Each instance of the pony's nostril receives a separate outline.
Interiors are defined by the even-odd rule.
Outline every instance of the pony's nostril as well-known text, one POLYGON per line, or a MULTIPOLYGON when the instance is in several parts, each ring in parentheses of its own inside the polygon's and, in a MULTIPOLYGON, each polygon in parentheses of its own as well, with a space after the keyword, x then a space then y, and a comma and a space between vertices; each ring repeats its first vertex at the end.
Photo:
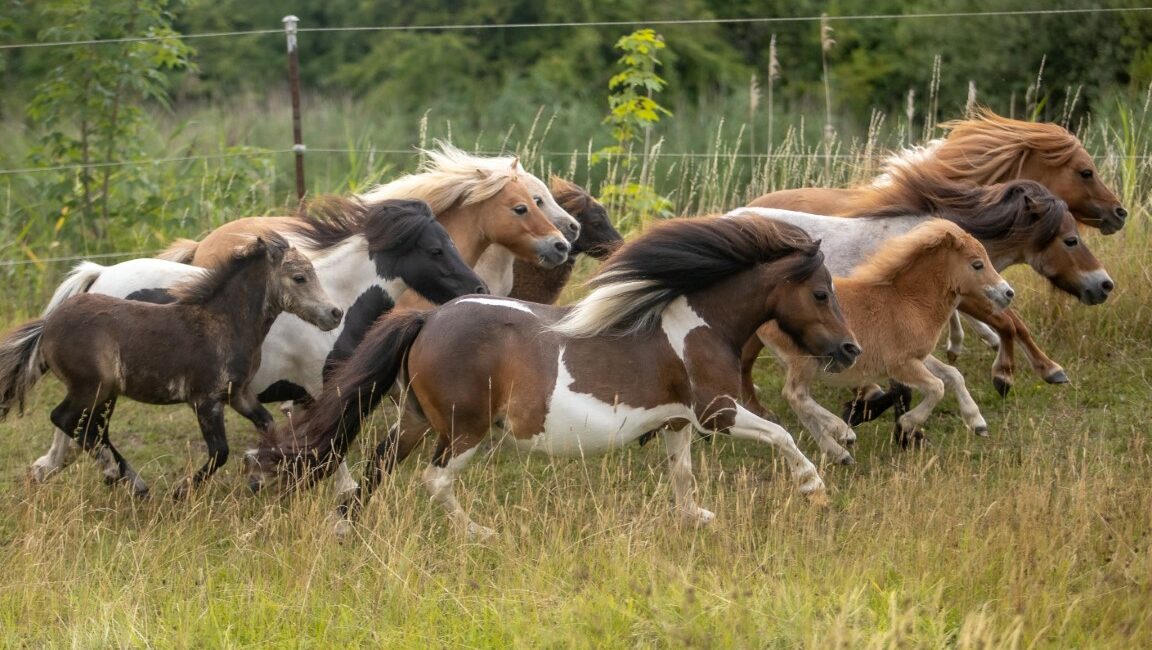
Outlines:
POLYGON ((1009 299, 1013 299, 1015 294, 1013 289, 1010 288, 1005 291, 1005 296, 1009 299))
POLYGON ((339 308, 331 308, 330 314, 333 319, 339 320, 343 315, 343 311, 339 308))
POLYGON ((1114 282, 1110 280, 1105 280, 1100 284, 1101 288, 1106 294, 1111 292, 1115 288, 1114 282))
POLYGON ((861 349, 855 343, 847 342, 842 345, 842 349, 844 353, 851 357, 856 357, 860 355, 861 349))
POLYGON ((479 294, 487 294, 488 292, 486 286, 482 285, 477 285, 472 293, 479 294))
POLYGON ((1122 207, 1117 206, 1114 211, 1115 216, 1122 220, 1127 218, 1128 214, 1127 210, 1122 207))
POLYGON ((570 246, 565 242, 556 242, 554 245, 555 250, 561 253, 566 254, 570 251, 570 246))

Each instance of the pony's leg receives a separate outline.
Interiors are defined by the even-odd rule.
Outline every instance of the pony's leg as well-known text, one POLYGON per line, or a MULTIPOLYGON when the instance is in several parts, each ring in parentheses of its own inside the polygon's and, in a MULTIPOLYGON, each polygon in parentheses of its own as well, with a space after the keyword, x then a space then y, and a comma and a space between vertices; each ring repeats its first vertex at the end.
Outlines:
POLYGON ((812 434, 821 450, 834 461, 843 464, 853 464, 854 460, 849 452, 836 441, 855 441, 855 432, 840 418, 831 413, 812 398, 810 389, 816 370, 808 359, 789 359, 785 382, 782 394, 805 428, 812 434))
POLYGON ((694 428, 691 424, 677 429, 665 428, 661 432, 668 453, 669 473, 676 501, 676 506, 682 518, 691 523, 706 524, 714 520, 715 514, 698 506, 693 498, 694 484, 690 446, 694 428))
POLYGON ((338 505, 338 513, 341 518, 337 526, 337 534, 343 534, 349 531, 348 523, 358 518, 360 513, 382 481, 385 474, 391 474, 397 464, 404 461, 425 437, 429 426, 426 420, 411 409, 405 409, 401 415, 400 421, 391 427, 387 436, 376 448, 373 460, 368 465, 363 483, 354 490, 344 495, 338 505))
POLYGON ((173 492, 173 498, 180 500, 186 498, 191 490, 197 487, 227 461, 229 454, 229 449, 226 437, 223 404, 218 401, 205 401, 193 405, 201 431, 208 449, 208 461, 191 476, 181 481, 173 492))
POLYGON ((1052 384, 1068 383, 1068 378, 1063 368, 1047 356, 1034 340, 1028 327, 1018 312, 1010 308, 1005 314, 1014 321, 1013 322, 1022 347, 1034 370, 1046 382, 1052 384))
POLYGON ((764 345, 757 336, 752 336, 745 344, 741 351, 741 403, 753 413, 764 418, 768 413, 758 399, 752 374, 755 364, 764 345))
POLYGON ((441 435, 432 463, 423 471, 422 480, 432 500, 444 508, 451 520, 465 531, 468 536, 483 539, 490 537, 496 533, 493 529, 476 524, 458 502, 454 494, 453 483, 456 477, 467 465, 478 450, 478 445, 474 444, 464 449, 456 450, 448 436, 441 435))
POLYGON ((951 390, 955 395, 959 404, 962 417, 966 425, 977 435, 987 437, 988 431, 987 424, 980 411, 978 406, 967 389, 963 375, 954 367, 944 363, 930 355, 924 361, 925 365, 929 371, 944 382, 946 389, 951 390))
POLYGON ((958 312, 954 312, 960 315, 973 329, 979 338, 990 348, 994 350, 998 348, 1000 344, 1000 338, 994 330, 986 324, 970 315, 958 312))
POLYGON ((894 379, 912 388, 919 389, 924 393, 920 403, 898 418, 897 429, 902 444, 904 445, 914 439, 918 431, 945 394, 944 382, 927 369, 923 361, 919 359, 911 359, 902 366, 889 370, 894 379))
POLYGON ((250 389, 235 391, 230 397, 229 404, 235 410, 251 422, 262 433, 266 433, 274 423, 274 419, 270 412, 264 407, 250 389))
POLYGON ((32 464, 29 471, 31 479, 38 483, 43 483, 52 475, 74 462, 80 450, 78 443, 57 427, 54 431, 53 442, 49 450, 32 464))
POLYGON ((70 432, 74 441, 104 467, 105 482, 109 484, 122 480, 129 483, 137 496, 147 496, 148 488, 133 468, 111 443, 108 435, 109 425, 117 401, 115 395, 99 394, 90 397, 78 398, 70 393, 53 411, 50 418, 61 432, 70 432))
POLYGON ((961 321, 959 312, 954 310, 949 319, 949 331, 947 347, 947 356, 950 362, 954 363, 958 358, 963 349, 963 344, 965 336, 963 325, 961 321))
POLYGON ((992 312, 979 303, 970 304, 964 301, 960 307, 965 313, 991 326, 1000 337, 1000 343, 992 370, 993 385, 1001 397, 1006 397, 1014 383, 1014 344, 1016 336, 1016 330, 1014 322, 1008 315, 1007 309, 997 313, 992 312))
POLYGON ((791 435, 787 430, 754 414, 737 403, 732 426, 727 432, 735 438, 752 440, 773 445, 779 448, 789 466, 794 478, 799 486, 799 491, 809 497, 812 503, 820 505, 826 504, 825 486, 814 464, 800 451, 791 435))

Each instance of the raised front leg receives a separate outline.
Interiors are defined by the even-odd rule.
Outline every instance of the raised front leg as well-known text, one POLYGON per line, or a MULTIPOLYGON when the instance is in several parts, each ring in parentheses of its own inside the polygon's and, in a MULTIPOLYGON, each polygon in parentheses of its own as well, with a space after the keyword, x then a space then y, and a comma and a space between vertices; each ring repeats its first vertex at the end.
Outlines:
POLYGON ((762 417, 767 414, 765 409, 758 399, 756 392, 756 387, 753 380, 753 370, 756 362, 759 358, 760 352, 764 349, 764 345, 757 336, 753 336, 745 344, 741 351, 741 367, 740 400, 742 404, 752 412, 762 417))
POLYGON ((1028 327, 1018 312, 1009 308, 1008 315, 1013 321, 1017 335, 1026 355, 1029 359, 1033 369, 1046 382, 1052 384, 1068 383, 1068 378, 1063 368, 1047 356, 1043 350, 1039 348, 1032 336, 1028 327))
POLYGON ((827 502, 824 484, 812 462, 806 458, 796 445, 792 436, 783 428, 756 415, 738 404, 734 404, 735 411, 732 424, 727 432, 735 438, 753 440, 775 446, 780 450, 789 466, 802 494, 806 495, 813 504, 824 506, 827 502))
POLYGON ((71 447, 73 440, 102 466, 106 484, 123 481, 129 484, 136 496, 147 496, 148 488, 134 469, 112 444, 108 436, 110 421, 117 401, 115 396, 104 398, 101 403, 99 398, 77 398, 70 394, 52 411, 51 418, 58 432, 71 432, 71 439, 60 446, 64 449, 71 447), (94 410, 83 406, 90 403, 100 403, 94 410))
POLYGON ((668 455, 669 473, 676 501, 676 506, 682 518, 690 523, 705 524, 710 523, 715 517, 714 513, 698 506, 693 498, 694 484, 690 445, 694 427, 688 425, 676 430, 666 428, 661 431, 668 455))
POLYGON ((930 372, 944 382, 946 388, 954 393, 958 401, 962 417, 967 427, 977 435, 987 437, 988 433, 987 424, 980 411, 978 406, 967 389, 963 375, 955 367, 945 364, 931 355, 924 360, 925 365, 930 372))
POLYGON ((274 423, 274 419, 271 413, 262 405, 257 397, 247 387, 233 392, 230 398, 230 406, 248 420, 262 433, 266 433, 274 423))
POLYGON ((855 442, 856 433, 843 420, 827 410, 812 398, 810 388, 817 371, 810 359, 805 358, 789 357, 785 385, 782 392, 784 397, 805 428, 813 435, 822 451, 834 461, 843 464, 851 464, 855 462, 851 455, 838 441, 855 442))
POLYGON ((958 311, 953 313, 960 315, 973 329, 982 342, 989 348, 994 350, 999 348, 1000 343, 1000 339, 996 332, 986 324, 968 315, 958 311))
POLYGON ((228 460, 229 450, 226 435, 223 408, 223 403, 219 401, 207 401, 193 405, 202 434, 208 449, 208 461, 192 475, 179 483, 172 496, 177 499, 186 498, 191 490, 197 487, 207 478, 216 472, 228 460))
POLYGON ((949 319, 949 324, 947 348, 947 355, 950 362, 954 363, 958 358, 963 349, 963 344, 965 336, 963 325, 960 319, 960 315, 958 311, 953 311, 949 319))

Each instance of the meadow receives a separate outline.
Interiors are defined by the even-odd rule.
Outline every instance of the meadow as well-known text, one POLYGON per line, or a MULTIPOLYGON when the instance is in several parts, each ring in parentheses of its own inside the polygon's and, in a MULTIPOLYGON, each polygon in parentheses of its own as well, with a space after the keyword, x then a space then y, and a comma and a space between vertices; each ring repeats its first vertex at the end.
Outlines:
MULTIPOLYGON (((498 536, 481 544, 466 540, 428 499, 417 478, 430 450, 409 461, 376 495, 362 523, 344 540, 334 536, 328 487, 286 497, 247 493, 237 458, 189 502, 173 502, 164 495, 205 453, 190 410, 121 403, 111 435, 154 488, 151 500, 135 500, 122 486, 105 487, 93 463, 83 460, 42 486, 28 483, 27 467, 51 442, 47 413, 62 393, 55 380, 44 380, 25 414, 0 424, 0 647, 302 647, 352 645, 391 647, 1100 647, 1133 648, 1152 644, 1152 447, 1147 428, 1152 372, 1152 228, 1149 224, 1146 109, 1138 102, 1084 126, 1081 136, 1133 215, 1117 236, 1085 235, 1119 287, 1105 305, 1089 309, 1053 292, 1023 267, 1006 273, 1038 341, 1067 370, 1071 384, 1051 387, 1020 366, 1012 395, 999 399, 988 376, 992 353, 971 335, 959 364, 992 429, 989 440, 968 435, 949 396, 929 422, 930 447, 908 452, 892 444, 890 419, 859 426, 855 467, 821 466, 832 504, 818 509, 802 499, 771 449, 716 437, 693 446, 699 503, 718 515, 709 528, 684 527, 675 517, 660 444, 580 461, 552 461, 506 453, 474 462, 457 493, 477 521, 497 528, 498 536)), ((272 154, 235 164, 206 160, 153 167, 160 206, 105 242, 69 238, 57 215, 35 195, 33 174, 0 178, 5 259, 1 322, 7 329, 35 313, 67 266, 47 257, 159 248, 167 237, 196 234, 241 214, 276 212, 289 203, 291 159, 272 154)), ((877 152, 903 143, 908 128, 897 123, 844 136, 829 147, 804 139, 801 117, 779 122, 796 130, 772 158, 750 156, 736 105, 723 114, 678 116, 664 150, 703 154, 696 158, 657 158, 656 184, 683 215, 735 206, 766 189, 867 178, 875 169, 877 152)), ((603 173, 586 164, 591 142, 557 139, 599 126, 570 116, 530 115, 513 130, 377 115, 354 103, 315 98, 307 104, 313 147, 352 150, 309 155, 312 191, 344 192, 411 169, 414 156, 377 143, 417 143, 451 135, 458 145, 519 150, 532 171, 563 173, 596 189, 603 173)), ((276 147, 286 122, 284 105, 246 100, 152 119, 149 148, 158 157, 245 146, 276 147)), ((766 357, 756 371, 764 400, 815 461, 819 452, 779 397, 781 371, 766 357)), ((394 413, 387 407, 376 414, 352 460, 359 463, 394 413)), ((232 414, 229 422, 234 452, 254 441, 249 425, 232 414)), ((11 153, 27 145, 18 124, 0 123, 11 153)), ((823 390, 817 398, 835 404, 841 395, 823 390)))

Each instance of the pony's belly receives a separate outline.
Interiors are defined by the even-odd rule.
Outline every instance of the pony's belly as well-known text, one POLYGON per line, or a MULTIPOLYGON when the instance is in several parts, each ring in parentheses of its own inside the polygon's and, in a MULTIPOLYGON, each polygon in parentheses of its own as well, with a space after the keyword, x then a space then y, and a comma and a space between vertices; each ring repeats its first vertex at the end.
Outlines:
POLYGON ((261 363, 250 384, 256 394, 261 393, 277 382, 286 381, 301 387, 313 397, 318 396, 323 384, 323 365, 344 327, 343 322, 332 330, 324 332, 291 314, 282 313, 274 322, 261 348, 261 363))
POLYGON ((564 457, 579 457, 602 454, 629 444, 647 432, 660 428, 670 419, 682 418, 694 421, 694 416, 684 404, 668 404, 645 408, 632 407, 622 404, 609 404, 590 396, 566 391, 566 395, 554 395, 544 422, 543 432, 529 438, 508 437, 508 443, 520 450, 564 457))

